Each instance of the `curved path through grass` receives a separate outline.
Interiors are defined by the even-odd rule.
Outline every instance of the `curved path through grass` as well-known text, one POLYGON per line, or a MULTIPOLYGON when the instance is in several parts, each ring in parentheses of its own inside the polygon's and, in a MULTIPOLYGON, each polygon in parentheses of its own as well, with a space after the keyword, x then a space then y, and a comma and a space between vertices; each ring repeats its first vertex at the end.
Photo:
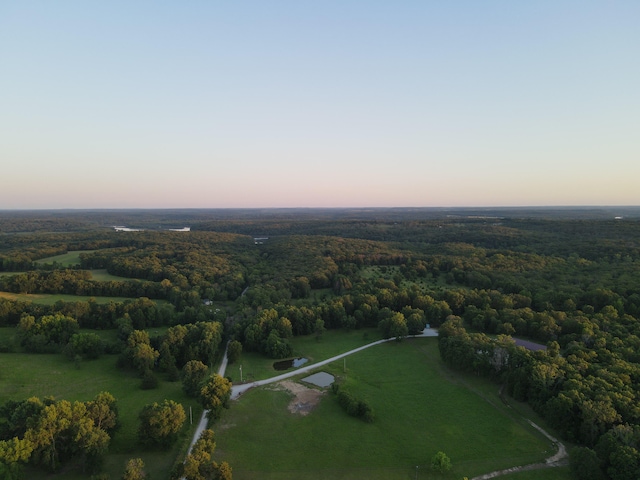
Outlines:
POLYGON ((513 467, 507 469, 495 471, 490 473, 474 477, 470 480, 486 480, 498 477, 504 475, 518 472, 563 466, 568 463, 568 455, 564 444, 549 434, 539 426, 528 419, 528 423, 533 427, 539 431, 558 447, 558 449, 556 453, 545 460, 545 462, 513 467))

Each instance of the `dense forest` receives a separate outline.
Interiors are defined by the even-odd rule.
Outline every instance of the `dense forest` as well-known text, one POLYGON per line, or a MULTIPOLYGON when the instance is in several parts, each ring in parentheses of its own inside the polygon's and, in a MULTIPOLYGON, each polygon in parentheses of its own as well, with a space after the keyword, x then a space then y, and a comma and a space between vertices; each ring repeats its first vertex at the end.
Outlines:
MULTIPOLYGON (((527 402, 556 429, 559 436, 579 446, 572 452, 572 469, 577 479, 606 478, 618 480, 640 479, 640 209, 440 209, 209 211, 0 212, 0 326, 16 329, 18 342, 0 340, 0 356, 17 351, 59 353, 72 359, 113 354, 120 368, 137 372, 143 388, 152 388, 159 378, 182 379, 185 392, 195 397, 207 381, 203 372, 218 359, 228 339, 236 352, 258 352, 273 359, 291 356, 290 338, 299 335, 320 335, 327 329, 379 328, 385 337, 402 338, 422 331, 426 323, 438 328, 441 359, 450 367, 490 378, 514 399, 527 402), (30 294, 88 296, 93 298, 44 304, 28 300, 30 294), (534 340, 547 348, 534 351, 517 346, 512 337, 534 340), (65 266, 54 257, 77 251, 77 262, 65 266), (117 331, 110 342, 83 329, 117 331), (159 336, 151 337, 144 330, 149 327, 166 327, 159 336), (141 231, 114 231, 113 225, 127 225, 141 231), (122 297, 126 300, 98 302, 99 297, 122 297), (97 270, 107 272, 108 278, 93 278, 97 270), (167 231, 188 225, 192 231, 167 231)), ((91 403, 71 407, 51 399, 13 401, 0 406, 0 468, 19 479, 16 465, 29 463, 53 471, 70 458, 98 471, 116 421, 99 431, 96 401, 115 413, 112 398, 105 395, 91 403), (57 447, 38 433, 46 411, 64 408, 87 419, 87 440, 97 435, 95 443, 77 443, 80 433, 61 429, 57 447)), ((213 391, 225 390, 224 379, 210 379, 213 391)), ((222 479, 228 464, 210 469, 222 479)))

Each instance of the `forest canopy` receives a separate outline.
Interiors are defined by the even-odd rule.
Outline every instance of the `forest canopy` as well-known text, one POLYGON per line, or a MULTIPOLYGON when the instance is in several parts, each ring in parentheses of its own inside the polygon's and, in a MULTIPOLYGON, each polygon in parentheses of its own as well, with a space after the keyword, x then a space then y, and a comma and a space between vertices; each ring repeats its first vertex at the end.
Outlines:
MULTIPOLYGON (((382 336, 400 339, 421 332, 426 324, 439 328, 440 357, 452 368, 485 376, 503 385, 505 393, 527 402, 568 440, 582 446, 576 458, 593 458, 600 474, 613 479, 640 478, 640 212, 628 207, 619 212, 608 209, 394 210, 346 210, 190 211, 29 213, 0 212, 0 302, 0 326, 16 328, 18 344, 0 340, 0 354, 18 350, 36 353, 57 352, 88 361, 96 355, 118 355, 118 367, 131 370, 151 389, 159 377, 185 380, 184 391, 196 397, 204 379, 190 371, 198 364, 202 371, 215 362, 227 340, 240 352, 255 352, 276 359, 292 355, 290 340, 298 335, 322 335, 325 330, 379 329, 382 336), (89 300, 42 302, 32 301, 38 296, 91 296, 89 300), (535 352, 516 345, 514 337, 535 341, 547 347, 535 352), (103 340, 96 332, 116 330, 115 340, 103 340), (115 231, 111 225, 129 225, 142 231, 115 231), (163 327, 162 333, 152 338, 144 329, 163 327), (167 231, 189 225, 190 231, 167 231), (67 264, 56 259, 66 255, 67 264)), ((1 440, 13 454, 25 437, 5 428, 1 440)), ((59 459, 38 454, 35 461, 54 469, 59 459)))

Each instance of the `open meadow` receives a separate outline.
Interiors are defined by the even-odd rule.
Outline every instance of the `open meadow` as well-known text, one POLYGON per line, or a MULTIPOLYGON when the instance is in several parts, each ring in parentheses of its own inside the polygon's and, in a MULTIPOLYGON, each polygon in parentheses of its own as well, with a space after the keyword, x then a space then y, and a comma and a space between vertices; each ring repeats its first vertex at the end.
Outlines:
POLYGON ((55 263, 63 267, 68 267, 73 266, 80 265, 80 254, 93 252, 93 250, 78 250, 74 251, 70 251, 64 254, 43 258, 33 262, 40 265, 51 264, 55 263))
POLYGON ((435 338, 393 342, 372 348, 348 357, 345 372, 342 359, 322 369, 336 376, 341 386, 358 398, 367 400, 373 408, 376 420, 370 424, 349 416, 341 409, 332 393, 327 390, 315 409, 303 417, 287 410, 292 395, 285 389, 272 385, 250 390, 237 400, 214 427, 217 440, 217 453, 234 467, 234 479, 362 479, 395 479, 420 478, 468 478, 498 469, 541 461, 551 454, 552 445, 498 398, 496 385, 490 385, 481 392, 467 386, 463 377, 453 374, 441 364, 435 338), (447 474, 435 474, 430 468, 430 458, 439 451, 444 451, 451 459, 454 468, 447 474))
MULTIPOLYGON (((84 361, 77 364, 60 354, 33 354, 12 353, 0 355, 0 405, 9 400, 21 400, 34 396, 41 397, 50 396, 71 401, 85 401, 93 399, 95 395, 103 391, 110 392, 117 400, 121 427, 112 438, 108 454, 105 459, 105 472, 110 474, 112 479, 120 478, 126 462, 131 457, 141 457, 147 466, 147 470, 153 479, 161 480, 166 478, 178 454, 184 455, 202 410, 198 402, 185 396, 181 388, 181 383, 161 380, 157 389, 143 391, 140 387, 140 379, 132 372, 124 372, 116 368, 116 355, 105 355, 96 360, 84 361), (161 402, 165 399, 171 399, 182 404, 187 414, 187 420, 177 443, 168 451, 142 451, 137 442, 138 415, 144 405, 155 402, 161 402), (189 407, 193 411, 194 426, 189 424, 189 407)), ((59 480, 75 480, 89 478, 71 465, 56 476, 45 475, 42 470, 28 469, 24 478, 33 479, 47 478, 59 480)), ((11 329, 0 329, 7 335, 11 329)))

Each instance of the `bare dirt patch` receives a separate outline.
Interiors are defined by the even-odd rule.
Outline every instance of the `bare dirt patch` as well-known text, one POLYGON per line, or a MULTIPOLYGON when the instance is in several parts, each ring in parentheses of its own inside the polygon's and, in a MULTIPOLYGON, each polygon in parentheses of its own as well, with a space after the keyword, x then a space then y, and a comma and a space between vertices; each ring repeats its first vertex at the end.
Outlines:
POLYGON ((309 414, 318 404, 325 392, 307 387, 298 383, 291 381, 283 381, 276 384, 276 388, 286 390, 294 396, 288 406, 288 410, 293 414, 298 414, 304 416, 309 414))

